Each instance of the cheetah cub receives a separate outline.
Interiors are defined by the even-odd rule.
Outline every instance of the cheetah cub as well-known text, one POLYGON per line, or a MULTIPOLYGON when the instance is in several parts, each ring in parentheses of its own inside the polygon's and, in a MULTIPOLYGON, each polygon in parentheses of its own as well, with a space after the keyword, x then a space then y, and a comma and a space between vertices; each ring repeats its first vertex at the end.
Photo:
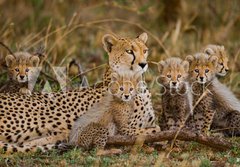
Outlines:
POLYGON ((191 91, 193 95, 193 103, 195 107, 193 113, 193 117, 195 129, 198 132, 206 134, 209 132, 213 119, 216 109, 217 102, 214 94, 212 81, 215 79, 217 71, 218 58, 215 56, 210 56, 204 53, 198 53, 194 55, 195 56, 190 55, 186 57, 186 60, 189 61, 190 65, 189 74, 189 81, 191 85, 191 91))
MULTIPOLYGON (((219 106, 214 116, 213 122, 211 128, 211 129, 216 130, 221 130, 218 132, 222 132, 227 136, 239 136, 240 134, 240 102, 229 88, 223 84, 216 78, 212 81, 213 88, 214 94, 215 92, 215 97, 219 102, 219 106)), ((225 76, 229 70, 228 63, 228 56, 224 47, 225 46, 215 45, 214 45, 210 44, 212 45, 207 45, 203 50, 204 52, 210 56, 214 56, 213 55, 218 57, 217 74, 219 76, 225 76)))
POLYGON ((33 87, 33 85, 32 81, 36 81, 36 77, 34 76, 39 76, 36 74, 40 71, 37 68, 40 60, 38 56, 37 55, 33 55, 27 52, 16 52, 16 53, 9 55, 6 56, 5 59, 7 67, 9 80, 0 88, 0 92, 8 92, 12 93, 19 92, 25 94, 31 94, 31 91, 33 87))
POLYGON ((229 70, 228 63, 228 57, 224 46, 219 45, 215 45, 212 44, 205 46, 203 50, 203 52, 209 55, 210 56, 217 56, 218 58, 218 64, 216 68, 217 68, 217 75, 221 76, 225 76, 229 70))
POLYGON ((160 119, 160 124, 162 124, 164 130, 174 130, 179 128, 184 125, 186 117, 192 112, 192 95, 190 91, 189 90, 189 85, 187 81, 189 65, 190 64, 186 61, 181 60, 180 58, 172 57, 173 58, 169 58, 164 61, 160 61, 158 66, 160 75, 159 80, 162 85, 164 89, 162 93, 162 112, 163 110, 161 121, 160 119))
POLYGON ((70 134, 69 143, 73 145, 77 145, 82 147, 88 149, 92 147, 103 148, 106 144, 108 136, 111 136, 116 134, 125 135, 145 135, 158 132, 161 129, 158 127, 148 128, 142 127, 141 129, 134 125, 136 121, 133 121, 131 116, 133 115, 134 111, 133 107, 134 105, 134 98, 138 92, 137 88, 139 83, 141 80, 141 75, 136 75, 133 77, 126 76, 122 77, 115 73, 112 76, 112 81, 109 85, 108 91, 107 95, 103 101, 95 106, 82 116, 76 121, 70 134))

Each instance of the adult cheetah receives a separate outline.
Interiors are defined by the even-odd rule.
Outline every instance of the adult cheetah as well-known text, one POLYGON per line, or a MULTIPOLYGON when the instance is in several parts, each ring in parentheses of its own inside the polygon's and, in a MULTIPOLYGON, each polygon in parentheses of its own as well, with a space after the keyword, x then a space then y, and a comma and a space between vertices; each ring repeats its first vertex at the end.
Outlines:
MULTIPOLYGON (((121 38, 111 35, 105 35, 103 38, 104 49, 108 52, 109 58, 109 66, 104 78, 102 85, 96 88, 84 88, 76 90, 71 90, 64 92, 58 92, 42 94, 40 93, 34 93, 30 96, 23 95, 15 93, 11 94, 0 94, 0 146, 6 153, 17 152, 35 151, 38 148, 44 151, 51 149, 59 142, 67 139, 74 123, 80 116, 86 112, 97 103, 101 102, 107 90, 108 84, 111 80, 111 73, 114 72, 120 74, 124 73, 145 72, 147 68, 147 63, 148 49, 146 45, 147 38, 147 34, 143 33, 134 39, 125 38, 121 38)), ((138 120, 141 116, 142 123, 136 126, 141 126, 143 125, 153 127, 155 118, 152 106, 150 92, 146 89, 144 89, 142 94, 134 98, 134 117, 138 120)))

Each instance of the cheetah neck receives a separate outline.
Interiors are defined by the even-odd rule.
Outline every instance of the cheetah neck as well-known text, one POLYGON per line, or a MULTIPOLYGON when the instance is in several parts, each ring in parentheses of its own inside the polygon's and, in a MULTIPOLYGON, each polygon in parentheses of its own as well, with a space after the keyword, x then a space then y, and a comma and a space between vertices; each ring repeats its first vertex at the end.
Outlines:
POLYGON ((212 87, 213 91, 216 96, 217 99, 223 104, 225 105, 223 106, 230 108, 232 110, 238 110, 236 111, 240 112, 240 102, 229 88, 223 84, 216 78, 213 81, 212 85, 213 85, 212 87))

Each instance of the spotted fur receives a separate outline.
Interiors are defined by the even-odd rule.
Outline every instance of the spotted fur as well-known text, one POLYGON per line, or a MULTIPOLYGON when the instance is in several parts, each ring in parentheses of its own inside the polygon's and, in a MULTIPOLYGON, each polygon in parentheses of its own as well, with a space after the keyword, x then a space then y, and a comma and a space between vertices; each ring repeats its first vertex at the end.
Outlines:
MULTIPOLYGON (((147 39, 146 33, 144 33, 137 38, 124 40, 119 38, 113 42, 112 41, 109 35, 104 36, 103 39, 104 47, 111 48, 108 52, 109 56, 109 65, 102 84, 96 87, 84 88, 76 90, 71 90, 64 92, 48 93, 44 94, 40 93, 34 93, 30 96, 18 94, 0 94, 0 141, 5 143, 4 146, 4 150, 9 153, 12 152, 12 144, 17 145, 21 145, 21 149, 14 150, 24 152, 29 149, 29 145, 26 144, 26 150, 25 147, 25 143, 41 140, 37 145, 32 144, 30 151, 35 151, 37 146, 38 147, 49 145, 53 146, 60 141, 67 140, 70 132, 75 121, 97 103, 101 102, 108 88, 108 85, 111 81, 111 74, 114 73, 122 74, 121 71, 129 71, 129 75, 133 74, 133 71, 138 72, 141 74, 146 70, 146 65, 138 64, 141 62, 146 62, 147 54, 143 54, 146 47, 145 43, 147 39), (133 62, 133 54, 126 54, 126 46, 131 46, 129 43, 138 46, 137 50, 134 54, 135 58, 133 62), (128 44, 125 45, 123 41, 128 44), (118 44, 119 41, 122 45, 118 44)), ((151 101, 151 95, 147 88, 143 86, 142 93, 134 98, 134 114, 131 115, 132 123, 137 127, 153 127, 155 124, 155 117, 151 101)))
POLYGON ((224 46, 210 44, 205 47, 204 46, 203 52, 209 55, 209 56, 213 56, 213 55, 218 57, 217 74, 217 75, 221 76, 225 76, 229 70, 228 63, 228 57, 225 49, 224 46))
POLYGON ((203 53, 198 53, 193 56, 190 55, 186 57, 186 60, 189 61, 190 65, 189 76, 189 82, 191 86, 191 90, 193 95, 193 104, 195 107, 193 113, 193 123, 195 124, 190 126, 194 126, 196 131, 207 134, 209 130, 213 120, 214 115, 216 111, 216 102, 213 91, 212 90, 212 81, 215 77, 217 64, 217 60, 218 60, 216 56, 212 56, 210 57, 207 55, 203 53))
MULTIPOLYGON (((240 120, 240 102, 228 87, 223 84, 216 78, 215 78, 212 83, 214 92, 216 93, 216 98, 218 98, 218 101, 221 101, 221 106, 223 106, 223 108, 219 108, 217 112, 215 113, 213 121, 212 128, 214 130, 219 130, 219 132, 224 132, 225 135, 230 136, 240 135, 240 125, 238 120, 240 120)), ((215 45, 208 45, 202 50, 209 55, 214 55, 218 57, 217 75, 221 76, 225 76, 229 70, 228 63, 228 56, 224 47, 225 46, 215 45)))
MULTIPOLYGON (((95 146, 99 148, 103 148, 106 144, 108 136, 116 134, 127 135, 131 135, 150 134, 155 132, 160 131, 159 127, 153 127, 149 128, 143 126, 139 127, 134 124, 138 121, 132 118, 134 111, 134 98, 137 93, 137 89, 139 81, 139 75, 133 78, 126 76, 122 77, 117 75, 113 81, 114 81, 109 88, 106 98, 103 102, 98 104, 93 108, 85 114, 78 119, 75 123, 70 135, 70 139, 69 140, 70 144, 77 145, 83 147, 87 149, 95 146), (99 111, 96 114, 96 109, 99 111)), ((141 124, 143 120, 139 120, 141 124)))
POLYGON ((17 52, 13 54, 15 55, 7 55, 5 59, 7 67, 9 80, 0 88, 0 92, 19 92, 25 94, 30 94, 33 87, 33 83, 36 79, 37 74, 39 71, 37 67, 40 61, 39 57, 37 55, 33 55, 27 52, 17 52))
POLYGON ((183 126, 188 115, 191 114, 192 110, 192 93, 191 95, 189 84, 187 80, 188 76, 189 63, 186 61, 184 61, 179 58, 171 57, 173 58, 169 58, 164 61, 160 61, 158 67, 159 65, 159 70, 160 74, 159 79, 160 83, 164 88, 162 96, 162 112, 163 110, 162 116, 160 120, 160 124, 161 124, 164 130, 173 130, 178 128, 181 126, 183 126))

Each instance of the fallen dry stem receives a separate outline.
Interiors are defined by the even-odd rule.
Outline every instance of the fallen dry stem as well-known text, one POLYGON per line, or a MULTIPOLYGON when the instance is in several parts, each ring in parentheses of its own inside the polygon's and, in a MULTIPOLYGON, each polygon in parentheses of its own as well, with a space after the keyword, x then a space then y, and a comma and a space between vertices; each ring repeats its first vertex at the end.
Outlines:
MULTIPOLYGON (((179 134, 177 131, 164 131, 157 133, 153 135, 144 136, 145 138, 145 143, 150 143, 164 141, 169 140, 173 140, 175 137, 179 140, 186 141, 194 141, 207 146, 221 151, 225 151, 230 149, 233 147, 232 143, 228 141, 223 138, 216 137, 212 137, 204 135, 197 134, 189 131, 183 130, 181 130, 179 134), (176 136, 176 134, 178 133, 177 138, 176 136)), ((131 136, 123 136, 117 135, 119 136, 113 136, 108 138, 108 140, 107 144, 110 145, 122 145, 120 146, 127 145, 134 145, 136 141, 137 137, 131 136)))

